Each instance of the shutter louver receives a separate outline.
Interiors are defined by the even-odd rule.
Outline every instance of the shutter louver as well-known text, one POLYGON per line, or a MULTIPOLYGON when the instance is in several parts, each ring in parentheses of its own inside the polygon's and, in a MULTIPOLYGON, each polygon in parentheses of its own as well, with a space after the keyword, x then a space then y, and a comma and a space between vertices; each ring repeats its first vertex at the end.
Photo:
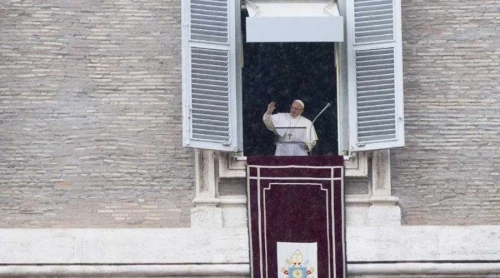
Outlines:
POLYGON ((394 92, 395 88, 394 77, 394 53, 392 48, 388 49, 382 49, 359 51, 356 52, 356 60, 357 78, 356 83, 357 91, 358 137, 361 142, 367 142, 384 139, 396 139, 395 110, 395 97, 394 92))
POLYGON ((369 150, 398 147, 404 146, 403 100, 402 77, 402 47, 400 17, 400 0, 356 0, 348 4, 347 16, 351 26, 348 26, 348 56, 349 72, 348 76, 349 88, 349 116, 350 134, 349 143, 351 151, 369 150))
POLYGON ((191 76, 192 96, 192 135, 193 139, 204 139, 216 142, 228 141, 229 135, 229 105, 228 92, 229 88, 228 63, 228 52, 223 50, 192 48, 191 53, 192 72, 191 76))
POLYGON ((394 39, 394 17, 393 0, 387 0, 375 1, 371 0, 357 0, 354 2, 355 36, 355 43, 370 43, 384 41, 390 41, 394 39))
POLYGON ((183 35, 183 123, 184 126, 183 139, 184 146, 225 151, 237 151, 240 147, 237 138, 231 138, 238 136, 236 124, 237 118, 237 111, 236 58, 235 10, 237 3, 233 0, 188 0, 183 2, 184 6, 183 21, 190 24, 184 24, 183 35))
POLYGON ((191 13, 191 40, 195 40, 218 43, 228 43, 228 28, 229 24, 228 19, 228 0, 191 0, 190 15, 191 13))

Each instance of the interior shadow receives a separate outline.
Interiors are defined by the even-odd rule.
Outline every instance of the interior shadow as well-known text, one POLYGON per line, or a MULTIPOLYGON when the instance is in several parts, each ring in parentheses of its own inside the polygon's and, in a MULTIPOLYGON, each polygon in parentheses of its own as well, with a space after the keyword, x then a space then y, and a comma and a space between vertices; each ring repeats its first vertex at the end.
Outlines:
POLYGON ((277 107, 275 112, 288 112, 294 99, 301 99, 305 104, 304 116, 312 121, 328 102, 332 105, 316 120, 315 125, 319 140, 311 155, 333 155, 337 153, 338 145, 337 134, 336 73, 335 66, 334 43, 245 43, 245 16, 243 13, 242 18, 243 48, 244 58, 242 78, 243 94, 244 155, 248 156, 261 155, 273 155, 275 147, 274 142, 274 134, 266 128, 262 120, 262 116, 265 112, 269 102, 275 101, 277 107))

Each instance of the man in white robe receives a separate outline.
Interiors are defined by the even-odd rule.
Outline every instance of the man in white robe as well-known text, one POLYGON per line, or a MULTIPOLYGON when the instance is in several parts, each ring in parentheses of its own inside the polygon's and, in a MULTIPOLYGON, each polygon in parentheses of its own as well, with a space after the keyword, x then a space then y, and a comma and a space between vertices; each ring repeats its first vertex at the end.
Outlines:
POLYGON ((300 100, 295 100, 292 104, 289 113, 280 113, 272 114, 276 107, 275 102, 271 102, 268 106, 266 112, 263 116, 263 121, 267 128, 275 133, 277 137, 275 156, 307 156, 316 144, 318 138, 312 122, 301 115, 304 110, 304 103, 300 100))

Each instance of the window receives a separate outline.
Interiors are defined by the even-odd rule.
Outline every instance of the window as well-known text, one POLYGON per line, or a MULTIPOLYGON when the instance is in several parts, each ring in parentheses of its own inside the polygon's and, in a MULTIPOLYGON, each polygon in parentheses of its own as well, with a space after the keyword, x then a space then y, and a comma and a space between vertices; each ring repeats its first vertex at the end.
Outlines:
MULTIPOLYGON (((339 155, 351 152, 398 147, 404 146, 403 113, 401 22, 400 0, 381 0, 377 1, 359 0, 350 1, 338 0, 339 12, 345 19, 345 41, 337 44, 336 52, 338 93, 338 129, 339 155)), ((183 144, 190 147, 226 151, 243 151, 242 108, 241 47, 240 18, 240 2, 232 0, 185 0, 183 7, 183 144)))
POLYGON ((266 109, 269 102, 275 101, 277 106, 275 112, 288 112, 294 99, 300 99, 305 102, 305 109, 303 116, 312 121, 327 104, 332 103, 316 120, 314 124, 319 140, 312 151, 312 155, 331 155, 336 154, 338 149, 337 142, 336 75, 334 51, 334 43, 288 43, 248 43, 243 46, 244 58, 244 65, 242 75, 243 116, 244 136, 244 156, 261 155, 273 155, 275 151, 274 134, 267 129, 262 122, 262 116, 266 109))

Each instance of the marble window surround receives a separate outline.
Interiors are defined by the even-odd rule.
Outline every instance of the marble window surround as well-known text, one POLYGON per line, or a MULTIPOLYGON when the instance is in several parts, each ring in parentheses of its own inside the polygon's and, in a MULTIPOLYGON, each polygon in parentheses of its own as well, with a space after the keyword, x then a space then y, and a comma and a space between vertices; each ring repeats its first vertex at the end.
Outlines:
MULTIPOLYGON (((242 195, 226 196, 218 196, 218 180, 229 178, 246 178, 246 160, 233 156, 229 153, 206 150, 195 150, 196 188, 196 196, 193 202, 194 206, 192 210, 192 225, 202 227, 224 227, 222 223, 239 223, 237 227, 246 227, 246 196, 242 195), (221 215, 231 215, 231 220, 221 215)), ((377 151, 357 153, 345 160, 346 177, 368 177, 368 194, 347 194, 346 199, 346 219, 347 225, 401 225, 401 212, 397 204, 398 198, 391 195, 390 160, 390 150, 379 150, 377 151)))

